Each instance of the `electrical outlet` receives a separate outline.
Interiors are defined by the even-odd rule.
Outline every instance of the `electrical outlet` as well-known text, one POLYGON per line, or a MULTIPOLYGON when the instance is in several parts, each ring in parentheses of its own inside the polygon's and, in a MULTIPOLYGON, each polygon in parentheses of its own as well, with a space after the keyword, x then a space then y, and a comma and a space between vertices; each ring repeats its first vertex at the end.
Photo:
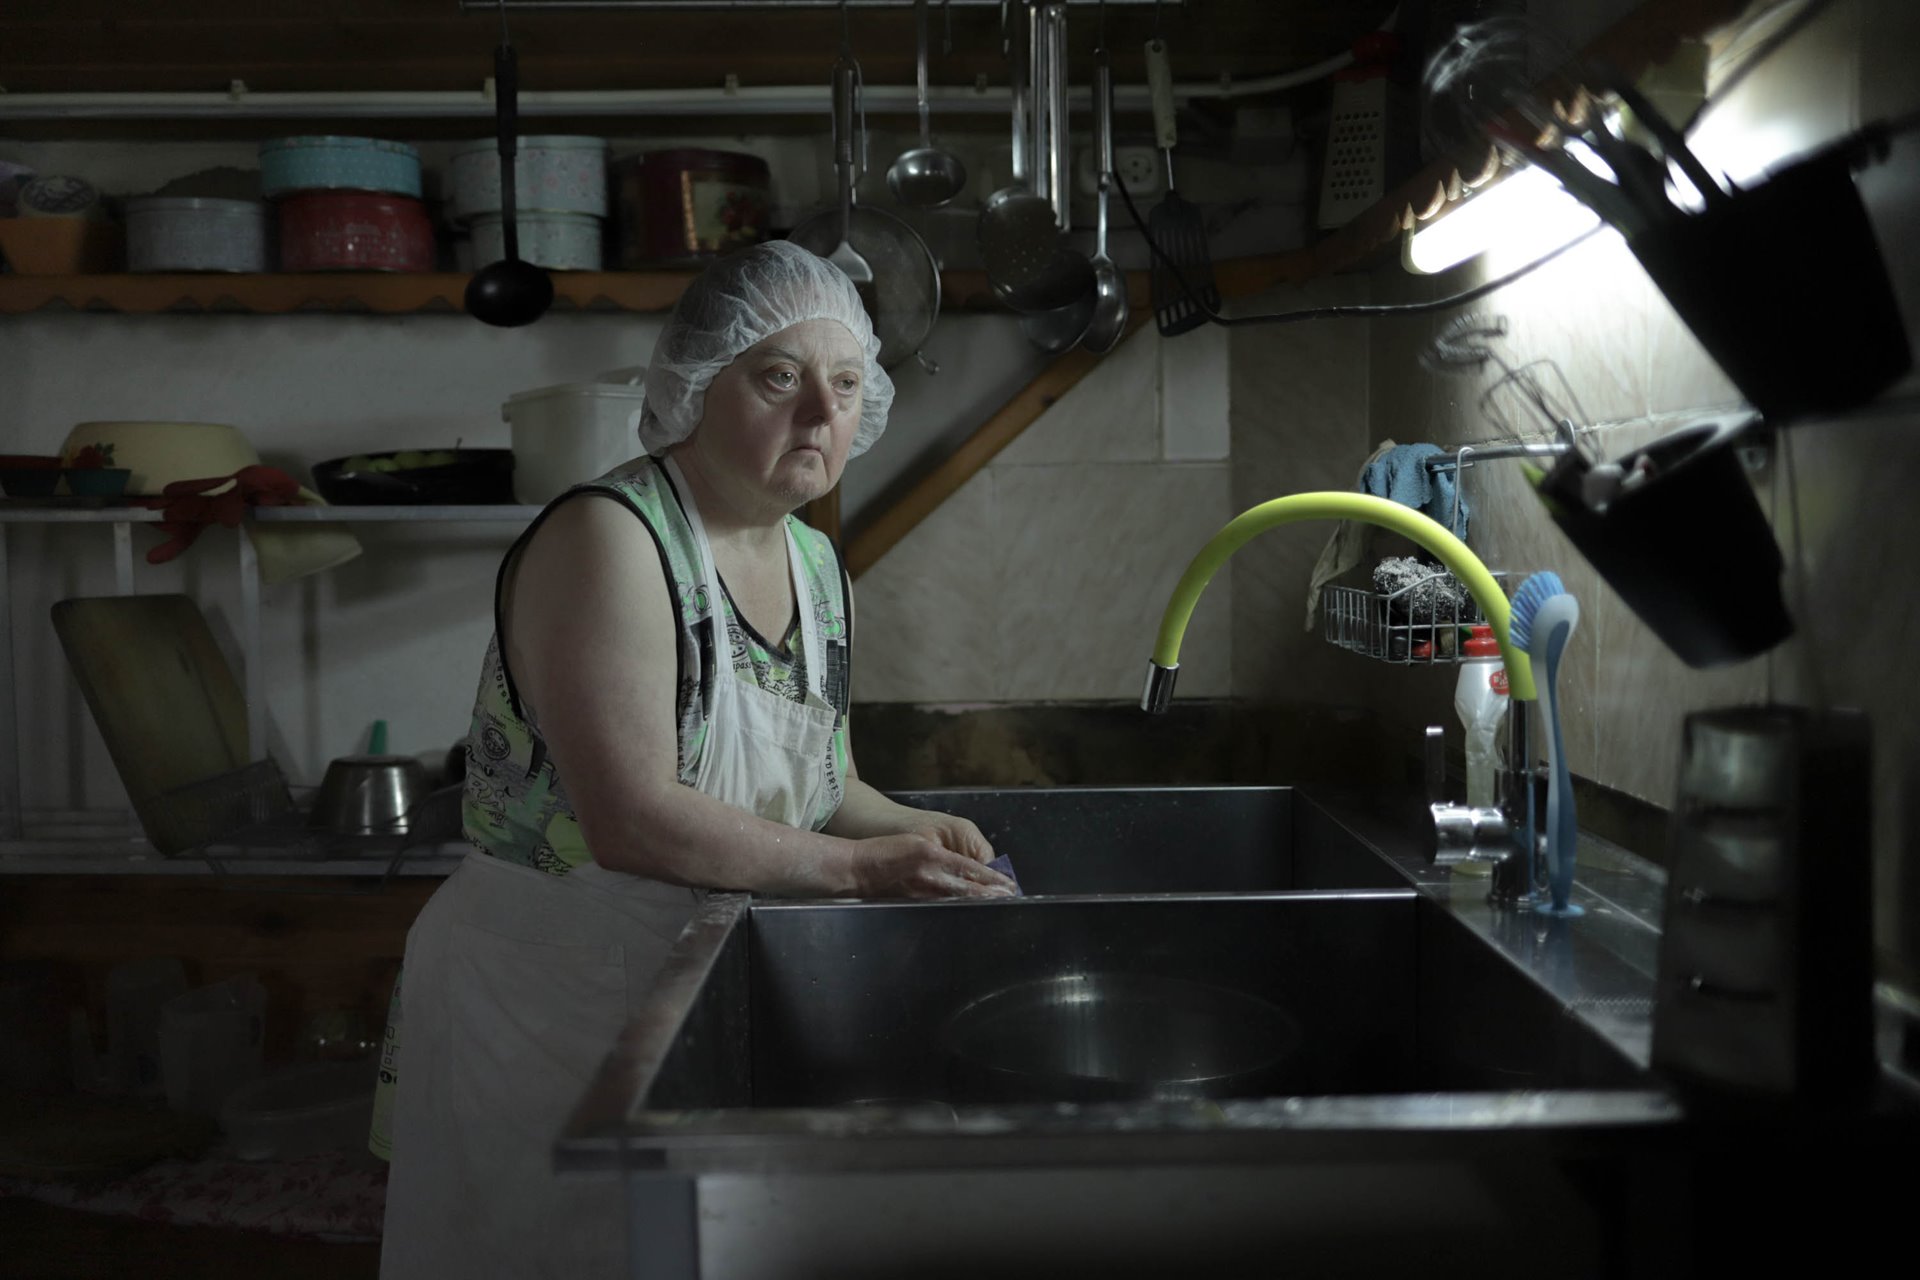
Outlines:
MULTIPOLYGON (((1136 199, 1159 196, 1164 190, 1164 158, 1158 149, 1148 146, 1116 146, 1114 168, 1127 190, 1136 199)), ((1090 200, 1098 195, 1098 180, 1092 146, 1079 148, 1075 160, 1075 181, 1078 194, 1090 200)))

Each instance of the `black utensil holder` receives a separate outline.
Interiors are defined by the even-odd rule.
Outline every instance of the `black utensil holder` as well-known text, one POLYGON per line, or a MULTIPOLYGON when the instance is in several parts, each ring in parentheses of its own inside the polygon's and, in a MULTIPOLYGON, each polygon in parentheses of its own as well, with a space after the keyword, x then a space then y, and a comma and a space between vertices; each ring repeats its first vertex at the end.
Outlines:
POLYGON ((1656 227, 1628 241, 1635 255, 1686 325, 1745 397, 1773 423, 1851 409, 1868 402, 1911 369, 1912 350, 1871 224, 1852 178, 1852 158, 1847 148, 1833 148, 1787 167, 1703 211, 1656 227))
POLYGON ((1563 458, 1540 486, 1553 520, 1642 622, 1690 667, 1702 668, 1740 661, 1765 653, 1794 631, 1780 588, 1784 560, 1739 458, 1739 446, 1751 438, 1753 420, 1688 426, 1617 460, 1629 475, 1644 456, 1655 471, 1634 487, 1625 489, 1601 511, 1590 510, 1581 498, 1579 478, 1586 468, 1572 453, 1563 458))

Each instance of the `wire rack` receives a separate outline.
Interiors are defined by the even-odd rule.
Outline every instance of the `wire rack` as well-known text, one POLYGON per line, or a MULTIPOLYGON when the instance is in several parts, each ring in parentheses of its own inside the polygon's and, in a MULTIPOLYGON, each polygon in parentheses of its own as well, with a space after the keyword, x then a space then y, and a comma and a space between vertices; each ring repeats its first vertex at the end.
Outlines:
POLYGON ((200 857, 216 871, 227 871, 250 860, 360 860, 387 856, 386 879, 410 853, 423 855, 460 838, 462 786, 446 786, 421 798, 391 832, 345 835, 311 825, 310 816, 274 760, 267 757, 237 770, 163 793, 136 807, 143 827, 158 851, 170 857, 200 857))
MULTIPOLYGON (((1375 659, 1397 664, 1436 665, 1458 663, 1465 629, 1486 621, 1477 605, 1462 590, 1458 603, 1452 600, 1415 607, 1411 599, 1422 585, 1452 575, 1442 569, 1391 593, 1338 585, 1324 586, 1321 598, 1324 638, 1337 647, 1375 659)), ((1504 587, 1507 573, 1494 572, 1493 577, 1504 587)))

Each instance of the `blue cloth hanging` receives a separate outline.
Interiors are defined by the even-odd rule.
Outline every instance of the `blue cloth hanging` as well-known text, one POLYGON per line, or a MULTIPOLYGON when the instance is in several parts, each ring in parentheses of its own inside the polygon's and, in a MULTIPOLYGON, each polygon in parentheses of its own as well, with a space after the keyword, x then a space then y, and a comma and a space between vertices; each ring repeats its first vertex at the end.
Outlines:
POLYGON ((1388 499, 1422 512, 1464 540, 1467 533, 1469 506, 1463 499, 1459 506, 1457 526, 1453 526, 1456 477, 1451 470, 1431 471, 1426 464, 1428 459, 1438 456, 1449 456, 1449 451, 1432 444, 1398 445, 1367 465, 1361 473, 1359 487, 1362 492, 1388 499))

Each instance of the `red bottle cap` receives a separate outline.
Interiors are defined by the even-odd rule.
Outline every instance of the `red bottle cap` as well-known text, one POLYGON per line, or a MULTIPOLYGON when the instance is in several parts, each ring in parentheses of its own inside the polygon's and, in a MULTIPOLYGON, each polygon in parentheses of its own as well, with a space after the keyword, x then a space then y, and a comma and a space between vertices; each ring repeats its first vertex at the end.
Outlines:
POLYGON ((1496 657, 1500 655, 1500 648, 1493 634, 1491 626, 1487 624, 1472 625, 1470 637, 1464 643, 1462 650, 1465 657, 1496 657))

